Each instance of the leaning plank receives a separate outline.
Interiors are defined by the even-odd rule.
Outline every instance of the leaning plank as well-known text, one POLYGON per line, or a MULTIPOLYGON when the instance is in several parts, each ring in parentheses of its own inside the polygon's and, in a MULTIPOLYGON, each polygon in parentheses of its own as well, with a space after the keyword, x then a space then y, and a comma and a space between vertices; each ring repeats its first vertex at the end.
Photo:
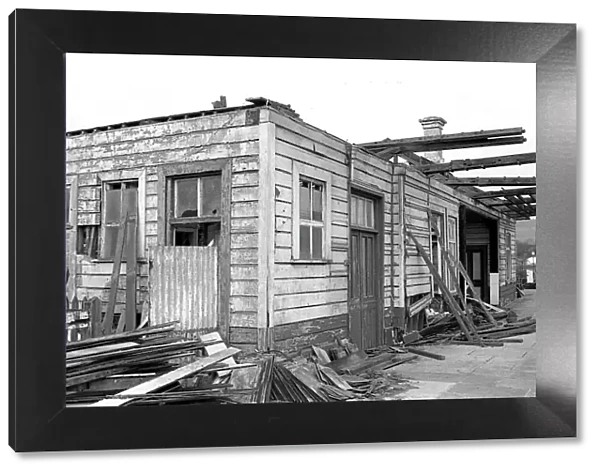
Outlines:
POLYGON ((113 398, 102 400, 92 405, 96 407, 118 407, 130 402, 133 398, 129 397, 121 399, 117 398, 121 395, 127 396, 136 395, 144 395, 153 392, 170 385, 180 380, 193 375, 208 367, 213 365, 240 352, 240 350, 235 348, 228 348, 208 357, 202 358, 195 361, 156 378, 122 392, 113 398))
POLYGON ((117 235, 117 239, 115 253, 113 263, 113 269, 111 277, 110 290, 107 310, 103 326, 103 331, 106 335, 112 332, 114 313, 116 302, 121 263, 122 259, 125 239, 126 238, 128 213, 127 210, 122 217, 117 235))
POLYGON ((407 235, 411 238, 416 246, 419 253, 425 262, 441 290, 450 308, 467 340, 472 341, 473 338, 463 317, 460 309, 446 285, 433 264, 424 248, 414 235, 408 230, 406 230, 407 235))
MULTIPOLYGON (((207 334, 201 335, 199 338, 202 342, 207 344, 212 343, 204 348, 205 353, 209 356, 219 352, 227 348, 226 344, 222 340, 222 338, 218 332, 212 332, 207 334)), ((217 372, 217 376, 222 379, 225 379, 231 372, 227 370, 222 370, 217 372)), ((237 364, 233 358, 228 359, 224 360, 224 364, 232 366, 237 364)))
POLYGON ((130 331, 135 329, 136 319, 136 290, 137 268, 137 223, 136 219, 132 219, 129 223, 128 228, 126 255, 127 268, 126 269, 126 298, 125 323, 124 330, 130 331))

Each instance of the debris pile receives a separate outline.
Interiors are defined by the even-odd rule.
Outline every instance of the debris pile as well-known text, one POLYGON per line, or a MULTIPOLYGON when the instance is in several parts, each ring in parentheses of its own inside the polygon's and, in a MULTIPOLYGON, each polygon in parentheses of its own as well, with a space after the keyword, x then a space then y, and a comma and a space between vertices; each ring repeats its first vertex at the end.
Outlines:
POLYGON ((221 342, 224 349, 213 350, 221 339, 206 337, 197 341, 188 341, 174 335, 175 322, 149 328, 68 343, 66 347, 66 405, 80 405, 110 406, 204 402, 237 402, 230 396, 234 393, 219 374, 223 368, 233 369, 229 360, 241 350, 228 348, 221 342))
POLYGON ((474 329, 469 333, 474 337, 469 341, 457 320, 451 313, 430 313, 427 326, 418 332, 418 339, 404 344, 408 346, 414 346, 435 343, 449 343, 484 346, 501 347, 505 343, 519 343, 524 340, 512 337, 536 332, 536 320, 532 317, 527 317, 517 320, 516 314, 512 311, 499 309, 489 304, 471 298, 467 298, 469 309, 465 316, 468 321, 468 325, 474 329), (494 318, 494 323, 489 323, 489 314, 494 318))

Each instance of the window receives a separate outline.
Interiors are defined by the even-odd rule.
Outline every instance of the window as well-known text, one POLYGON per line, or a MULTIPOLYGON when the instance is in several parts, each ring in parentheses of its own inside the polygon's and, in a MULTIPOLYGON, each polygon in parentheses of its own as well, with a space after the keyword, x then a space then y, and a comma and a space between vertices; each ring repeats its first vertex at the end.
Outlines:
MULTIPOLYGON (((445 215, 433 212, 430 217, 431 225, 431 257, 433 265, 435 266, 439 275, 445 280, 447 279, 444 270, 445 265, 443 263, 442 250, 444 231, 444 216, 445 215)), ((434 291, 438 293, 440 289, 434 277, 434 291)))
POLYGON ((96 259, 98 256, 98 225, 81 225, 77 227, 77 247, 76 252, 80 255, 84 255, 96 259))
POLYGON ((299 231, 300 259, 308 260, 315 259, 323 259, 323 253, 324 228, 323 213, 324 183, 315 181, 302 177, 300 179, 300 210, 299 214, 300 222, 299 231))
POLYGON ((506 280, 508 281, 512 280, 512 244, 512 240, 511 235, 507 229, 505 234, 506 254, 506 280))
POLYGON ((373 200, 359 196, 353 194, 351 205, 351 222, 352 226, 357 226, 371 229, 375 229, 375 218, 374 214, 375 204, 373 200))
POLYGON ((66 185, 65 202, 65 217, 66 227, 70 227, 72 223, 71 220, 71 208, 70 204, 71 198, 71 185, 67 186, 66 185))
POLYGON ((104 190, 104 198, 102 228, 103 233, 102 240, 102 257, 108 259, 114 258, 116 247, 118 234, 122 219, 126 214, 131 218, 137 219, 137 211, 138 183, 137 180, 112 183, 106 183, 104 190))
POLYGON ((326 264, 330 257, 331 246, 330 242, 331 238, 331 173, 297 161, 292 161, 292 225, 291 230, 292 248, 291 261, 304 262, 319 264, 326 264))
POLYGON ((457 247, 457 232, 458 234, 457 225, 457 218, 449 216, 448 219, 448 251, 453 262, 458 260, 457 247))
POLYGON ((171 244, 175 246, 212 246, 218 244, 221 225, 221 174, 208 174, 204 175, 180 177, 171 179, 171 202, 169 208, 169 218, 171 237, 171 244))

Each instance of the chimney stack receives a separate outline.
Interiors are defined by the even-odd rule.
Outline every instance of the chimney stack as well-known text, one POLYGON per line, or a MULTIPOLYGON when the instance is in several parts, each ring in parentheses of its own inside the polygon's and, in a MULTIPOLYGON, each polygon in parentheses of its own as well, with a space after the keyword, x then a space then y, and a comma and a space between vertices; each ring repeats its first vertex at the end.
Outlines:
MULTIPOLYGON (((446 120, 440 117, 434 116, 429 116, 419 120, 423 128, 424 132, 424 136, 429 137, 437 136, 441 136, 443 131, 443 127, 447 124, 446 120)), ((433 151, 424 153, 424 157, 436 163, 443 163, 444 161, 441 150, 439 151, 433 151)))
POLYGON ((220 99, 217 101, 212 102, 213 108, 214 109, 226 108, 227 107, 227 103, 226 96, 220 96, 220 99))

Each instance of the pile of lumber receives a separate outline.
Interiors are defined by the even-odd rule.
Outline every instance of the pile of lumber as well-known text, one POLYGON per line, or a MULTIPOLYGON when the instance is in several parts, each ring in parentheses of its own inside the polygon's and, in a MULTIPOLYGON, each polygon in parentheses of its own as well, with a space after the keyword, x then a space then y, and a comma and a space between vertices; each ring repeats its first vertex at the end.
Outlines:
POLYGON ((185 340, 173 335, 176 322, 153 327, 69 343, 66 347, 66 368, 67 404, 79 406, 112 406, 206 402, 237 402, 233 397, 245 390, 232 390, 228 378, 232 370, 238 367, 233 358, 240 350, 226 347, 218 335, 211 334, 194 341, 185 340))
POLYGON ((531 317, 517 319, 515 312, 496 309, 492 312, 488 309, 493 315, 496 320, 495 324, 488 323, 478 310, 477 304, 473 302, 473 309, 471 319, 473 323, 477 328, 478 340, 472 341, 467 340, 463 332, 456 321, 452 318, 442 319, 437 322, 426 327, 419 332, 420 339, 408 345, 413 346, 434 343, 446 343, 474 345, 496 347, 500 347, 507 343, 519 343, 524 340, 514 337, 536 332, 536 320, 531 317))

